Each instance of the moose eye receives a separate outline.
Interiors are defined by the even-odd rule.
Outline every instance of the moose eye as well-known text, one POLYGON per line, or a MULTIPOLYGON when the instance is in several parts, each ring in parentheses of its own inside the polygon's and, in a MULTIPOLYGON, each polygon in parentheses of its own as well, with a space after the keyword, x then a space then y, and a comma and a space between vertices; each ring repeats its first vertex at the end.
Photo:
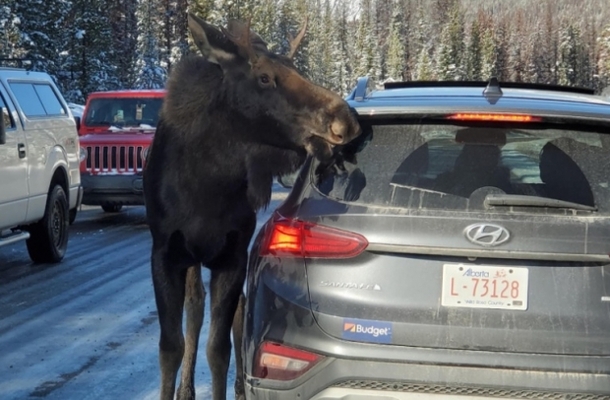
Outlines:
POLYGON ((262 87, 267 87, 271 85, 272 83, 272 81, 269 75, 265 74, 261 74, 263 75, 259 76, 259 82, 262 87))

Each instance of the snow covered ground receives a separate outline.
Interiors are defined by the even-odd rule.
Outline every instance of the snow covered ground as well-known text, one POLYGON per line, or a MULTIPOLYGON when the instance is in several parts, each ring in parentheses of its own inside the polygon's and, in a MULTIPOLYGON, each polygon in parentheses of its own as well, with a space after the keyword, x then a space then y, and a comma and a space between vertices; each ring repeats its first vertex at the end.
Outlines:
MULTIPOLYGON (((144 207, 127 207, 119 214, 106 214, 96 207, 85 207, 72 227, 68 252, 62 264, 37 266, 30 263, 24 243, 0 248, 0 400, 17 400, 41 398, 50 400, 137 399, 157 399, 159 382, 157 346, 159 332, 149 265, 150 235, 144 220, 144 207)), ((209 327, 209 314, 207 310, 200 341, 196 379, 197 397, 203 400, 210 397, 211 379, 205 354, 206 339, 209 327)), ((276 184, 270 208, 258 215, 259 228, 288 193, 276 184)), ((233 399, 233 383, 235 368, 231 365, 227 399, 233 399)), ((204 268, 204 283, 209 284, 209 273, 204 268)))

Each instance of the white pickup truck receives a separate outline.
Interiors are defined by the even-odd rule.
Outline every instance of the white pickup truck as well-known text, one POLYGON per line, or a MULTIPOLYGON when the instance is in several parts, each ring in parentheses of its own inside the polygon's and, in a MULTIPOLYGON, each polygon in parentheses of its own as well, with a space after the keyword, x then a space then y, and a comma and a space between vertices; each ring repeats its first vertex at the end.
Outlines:
POLYGON ((69 224, 75 217, 82 198, 79 167, 80 150, 76 124, 68 105, 49 75, 45 73, 28 71, 16 68, 0 68, 0 105, 2 113, 0 120, 0 247, 25 239, 30 257, 35 263, 50 263, 62 261, 67 248, 69 224))

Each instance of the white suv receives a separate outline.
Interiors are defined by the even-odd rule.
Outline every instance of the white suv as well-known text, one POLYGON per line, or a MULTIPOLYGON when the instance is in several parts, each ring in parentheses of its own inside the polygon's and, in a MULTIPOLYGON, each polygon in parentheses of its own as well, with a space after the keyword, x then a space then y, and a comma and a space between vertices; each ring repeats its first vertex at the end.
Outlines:
POLYGON ((73 221, 82 197, 79 167, 80 150, 76 124, 68 105, 48 74, 13 68, 0 68, 0 106, 2 110, 0 121, 0 246, 26 239, 28 254, 35 263, 61 262, 67 249, 69 224, 73 221))

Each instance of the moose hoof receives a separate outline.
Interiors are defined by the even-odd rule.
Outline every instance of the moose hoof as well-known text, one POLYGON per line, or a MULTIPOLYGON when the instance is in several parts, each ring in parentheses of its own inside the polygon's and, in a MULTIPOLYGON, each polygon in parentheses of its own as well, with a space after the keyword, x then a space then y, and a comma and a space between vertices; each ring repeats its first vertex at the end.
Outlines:
POLYGON ((180 386, 178 389, 177 393, 176 400, 195 400, 195 392, 194 387, 184 387, 180 386))

